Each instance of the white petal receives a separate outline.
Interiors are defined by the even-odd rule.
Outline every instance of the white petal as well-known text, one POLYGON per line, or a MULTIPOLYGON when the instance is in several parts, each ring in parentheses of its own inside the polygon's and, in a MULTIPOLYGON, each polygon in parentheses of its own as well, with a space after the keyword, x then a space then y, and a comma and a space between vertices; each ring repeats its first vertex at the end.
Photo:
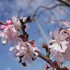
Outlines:
POLYGON ((7 39, 7 37, 5 35, 2 39, 2 43, 5 44, 7 39))
POLYGON ((0 31, 0 37, 2 37, 4 35, 3 32, 0 31))
POLYGON ((18 20, 16 16, 14 17, 13 15, 12 20, 14 22, 16 22, 18 20))
POLYGON ((14 49, 14 47, 12 47, 8 50, 11 51, 15 50, 14 49))
POLYGON ((29 63, 32 63, 32 58, 29 54, 28 57, 28 59, 27 59, 29 63))
POLYGON ((52 36, 54 35, 53 32, 50 31, 50 36, 54 37, 52 36))
POLYGON ((50 59, 54 58, 57 54, 59 52, 51 50, 50 49, 51 54, 50 55, 50 59))
POLYGON ((18 50, 20 50, 20 45, 17 45, 16 48, 18 50))
POLYGON ((24 25, 26 25, 26 29, 24 30, 28 31, 30 28, 31 27, 27 24, 24 25))
POLYGON ((16 55, 19 56, 23 56, 24 54, 24 50, 20 50, 16 55))
POLYGON ((35 55, 38 56, 38 54, 39 53, 35 52, 35 55))
POLYGON ((28 17, 23 17, 23 22, 25 22, 27 18, 28 17))
POLYGON ((22 59, 22 63, 25 63, 26 61, 26 57, 25 55, 22 59))
POLYGON ((56 56, 57 61, 60 63, 64 62, 65 60, 62 54, 63 53, 58 53, 56 56))
POLYGON ((51 49, 56 51, 60 51, 61 49, 60 45, 56 44, 58 43, 53 43, 55 44, 49 46, 51 49))
POLYGON ((62 42, 61 43, 63 52, 65 52, 66 51, 68 42, 64 41, 62 42))

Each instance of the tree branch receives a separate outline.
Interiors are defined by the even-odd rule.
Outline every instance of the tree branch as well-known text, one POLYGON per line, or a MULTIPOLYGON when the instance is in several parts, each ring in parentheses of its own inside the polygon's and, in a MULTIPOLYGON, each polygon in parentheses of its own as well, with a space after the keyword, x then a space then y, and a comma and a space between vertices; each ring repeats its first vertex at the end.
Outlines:
POLYGON ((55 62, 51 62, 53 61, 48 57, 44 55, 39 51, 35 50, 37 51, 34 51, 38 53, 38 57, 39 57, 44 60, 49 64, 53 67, 51 68, 54 68, 57 70, 68 70, 68 68, 66 67, 60 68, 60 66, 58 64, 56 68, 55 68, 54 63, 55 62))
POLYGON ((0 23, 1 25, 5 23, 0 20, 0 23))
POLYGON ((60 2, 64 4, 66 4, 64 5, 70 7, 70 0, 57 0, 60 2))
POLYGON ((39 12, 39 16, 37 16, 37 13, 40 9, 51 10, 59 6, 64 6, 66 5, 62 3, 60 4, 55 4, 54 6, 48 7, 44 6, 40 6, 35 10, 33 15, 33 19, 35 19, 35 17, 37 17, 39 18, 40 14, 39 12))
POLYGON ((52 60, 45 56, 39 51, 35 50, 37 51, 34 51, 38 53, 38 57, 39 57, 46 61, 47 62, 53 67, 53 63, 52 60))

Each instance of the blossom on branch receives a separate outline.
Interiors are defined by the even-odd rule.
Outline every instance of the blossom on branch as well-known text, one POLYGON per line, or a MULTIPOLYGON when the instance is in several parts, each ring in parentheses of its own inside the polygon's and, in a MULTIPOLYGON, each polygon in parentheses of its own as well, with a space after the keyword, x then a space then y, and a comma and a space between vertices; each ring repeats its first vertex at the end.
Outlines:
POLYGON ((37 55, 38 55, 35 51, 35 50, 39 50, 37 47, 32 45, 28 42, 23 42, 21 43, 20 43, 14 47, 12 47, 11 46, 10 51, 13 51, 14 52, 14 56, 17 57, 22 57, 20 60, 21 63, 26 63, 27 60, 29 63, 32 63, 33 60, 35 60, 37 55))

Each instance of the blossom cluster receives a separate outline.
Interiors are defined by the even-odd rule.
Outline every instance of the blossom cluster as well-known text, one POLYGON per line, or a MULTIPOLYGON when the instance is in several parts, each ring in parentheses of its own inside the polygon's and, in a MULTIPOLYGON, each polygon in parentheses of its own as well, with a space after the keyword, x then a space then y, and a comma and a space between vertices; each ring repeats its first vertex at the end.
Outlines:
POLYGON ((19 21, 17 17, 12 17, 12 20, 8 19, 7 21, 6 19, 6 23, 2 25, 1 25, 0 29, 1 29, 0 33, 0 37, 2 37, 1 42, 3 43, 1 44, 6 44, 8 41, 9 45, 10 43, 12 47, 11 46, 9 50, 13 52, 15 57, 19 57, 20 61, 19 62, 24 66, 26 66, 26 61, 29 61, 27 62, 32 63, 33 60, 35 60, 37 55, 38 55, 35 51, 35 50, 39 50, 38 49, 34 43, 34 40, 30 41, 28 40, 28 36, 26 39, 26 35, 27 36, 29 35, 25 32, 25 28, 26 24, 25 23, 28 18, 27 17, 25 18, 20 18, 20 19, 19 21), (23 30, 23 36, 20 32, 20 30, 23 30), (22 21, 20 21, 21 19, 22 21), (22 23, 23 22, 23 25, 22 23))
POLYGON ((70 61, 70 56, 69 58, 70 54, 70 28, 69 27, 64 29, 62 28, 59 29, 59 28, 54 31, 55 32, 50 32, 50 34, 52 38, 50 41, 49 47, 51 50, 50 49, 51 53, 50 58, 53 59, 51 58, 56 57, 56 59, 59 64, 62 63, 66 61, 70 61))

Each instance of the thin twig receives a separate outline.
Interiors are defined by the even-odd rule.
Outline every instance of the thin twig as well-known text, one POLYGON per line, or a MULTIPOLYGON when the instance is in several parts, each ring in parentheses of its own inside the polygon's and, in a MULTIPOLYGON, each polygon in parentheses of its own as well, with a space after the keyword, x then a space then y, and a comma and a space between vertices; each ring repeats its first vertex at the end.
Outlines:
POLYGON ((45 56, 39 51, 35 50, 37 51, 34 51, 38 53, 38 57, 39 57, 46 61, 47 62, 53 67, 53 63, 52 60, 45 56))
POLYGON ((0 20, 0 24, 3 25, 4 23, 4 22, 0 20))

